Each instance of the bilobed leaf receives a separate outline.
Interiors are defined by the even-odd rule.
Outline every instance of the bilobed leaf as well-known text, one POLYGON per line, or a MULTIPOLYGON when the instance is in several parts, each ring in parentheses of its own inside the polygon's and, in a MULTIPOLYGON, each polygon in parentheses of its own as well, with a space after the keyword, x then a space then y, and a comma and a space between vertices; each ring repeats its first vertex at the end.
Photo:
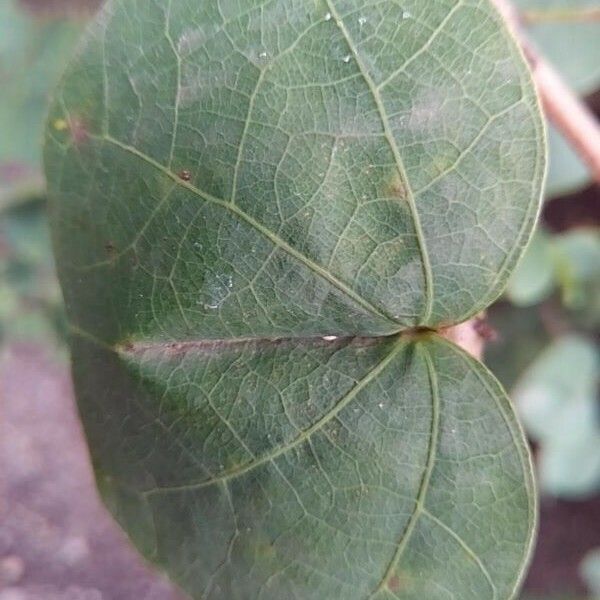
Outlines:
POLYGON ((104 498, 140 549, 197 598, 417 598, 506 599, 515 596, 531 543, 534 501, 526 446, 505 395, 485 369, 434 334, 421 331, 458 322, 478 312, 500 294, 531 233, 538 209, 545 162, 541 120, 534 92, 521 56, 487 0, 365 1, 254 0, 241 6, 230 2, 117 0, 107 5, 67 72, 50 112, 45 158, 59 271, 74 336, 74 371, 81 410, 104 498))

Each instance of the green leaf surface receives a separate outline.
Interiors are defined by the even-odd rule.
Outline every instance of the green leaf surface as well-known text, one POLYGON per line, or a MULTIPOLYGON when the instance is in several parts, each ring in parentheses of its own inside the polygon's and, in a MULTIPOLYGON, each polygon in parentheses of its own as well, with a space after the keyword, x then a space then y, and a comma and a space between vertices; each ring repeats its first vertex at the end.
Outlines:
POLYGON ((117 354, 83 338, 74 341, 75 375, 81 410, 94 454, 100 486, 110 508, 148 558, 162 566, 185 589, 197 598, 446 598, 449 594, 467 600, 513 597, 528 550, 534 524, 534 497, 526 446, 504 392, 484 368, 451 345, 434 338, 416 342, 409 339, 256 342, 149 345, 123 349, 117 354))
POLYGON ((43 135, 43 125, 50 93, 66 64, 83 25, 68 18, 37 18, 16 0, 4 0, 0 5, 0 80, 2 87, 0 102, 0 208, 18 198, 42 193, 43 185, 41 170, 41 146, 43 135))
POLYGON ((541 116, 525 63, 487 0, 352 1, 254 0, 241 6, 231 2, 119 0, 107 4, 66 74, 51 109, 45 157, 60 278, 73 331, 74 372, 81 411, 104 498, 140 549, 196 598, 447 598, 504 600, 515 596, 531 543, 535 510, 527 448, 504 393, 486 369, 434 335, 403 331, 457 323, 480 311, 500 294, 531 233, 539 207, 545 160, 541 116))

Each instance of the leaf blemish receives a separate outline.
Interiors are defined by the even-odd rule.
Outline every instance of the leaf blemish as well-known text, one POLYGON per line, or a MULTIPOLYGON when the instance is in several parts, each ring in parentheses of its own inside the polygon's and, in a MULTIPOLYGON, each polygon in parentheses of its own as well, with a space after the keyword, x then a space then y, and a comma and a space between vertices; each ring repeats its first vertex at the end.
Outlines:
POLYGON ((178 173, 179 178, 184 181, 189 182, 191 179, 191 172, 188 170, 183 170, 178 173))
POLYGON ((398 172, 395 172, 391 180, 387 185, 385 189, 385 196, 399 199, 404 200, 407 194, 405 186, 398 172))
POLYGON ((397 575, 393 575, 388 581, 387 585, 388 589, 392 592, 396 592, 399 591, 400 587, 400 579, 397 575))
POLYGON ((79 117, 74 117, 68 120, 68 129, 70 133, 71 139, 75 146, 80 146, 88 140, 89 133, 85 124, 83 120, 79 117))

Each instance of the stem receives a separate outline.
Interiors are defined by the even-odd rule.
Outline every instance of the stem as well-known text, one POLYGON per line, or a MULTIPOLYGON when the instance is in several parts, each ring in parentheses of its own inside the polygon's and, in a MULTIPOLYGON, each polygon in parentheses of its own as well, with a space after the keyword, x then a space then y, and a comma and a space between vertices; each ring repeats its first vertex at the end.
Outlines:
POLYGON ((535 48, 522 30, 522 21, 520 15, 509 0, 492 0, 520 44, 531 66, 534 79, 548 119, 553 122, 574 149, 588 166, 594 179, 600 183, 600 125, 593 114, 570 89, 554 68, 535 48))
POLYGON ((482 360, 486 343, 495 341, 497 337, 495 330, 490 326, 485 317, 484 312, 470 320, 454 326, 440 330, 439 334, 458 345, 478 360, 482 360))

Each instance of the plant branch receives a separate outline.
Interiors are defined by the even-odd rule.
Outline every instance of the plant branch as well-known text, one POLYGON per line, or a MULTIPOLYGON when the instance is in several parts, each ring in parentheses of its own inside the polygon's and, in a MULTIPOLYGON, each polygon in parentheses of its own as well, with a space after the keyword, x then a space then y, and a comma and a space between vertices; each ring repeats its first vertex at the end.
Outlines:
POLYGON ((593 114, 570 89, 550 63, 540 54, 527 37, 522 28, 523 22, 519 13, 509 0, 492 0, 517 39, 531 65, 533 76, 547 116, 560 131, 588 166, 594 179, 600 183, 600 125, 593 114))

